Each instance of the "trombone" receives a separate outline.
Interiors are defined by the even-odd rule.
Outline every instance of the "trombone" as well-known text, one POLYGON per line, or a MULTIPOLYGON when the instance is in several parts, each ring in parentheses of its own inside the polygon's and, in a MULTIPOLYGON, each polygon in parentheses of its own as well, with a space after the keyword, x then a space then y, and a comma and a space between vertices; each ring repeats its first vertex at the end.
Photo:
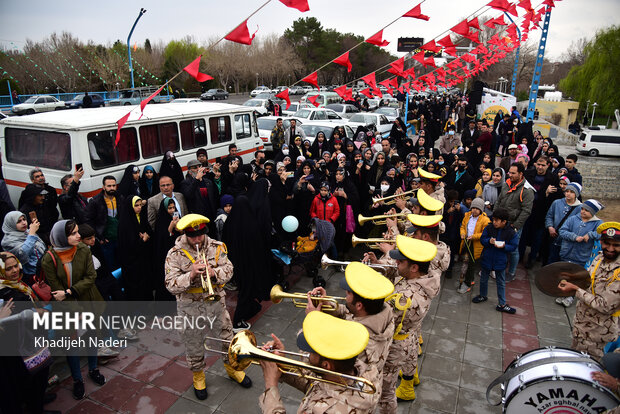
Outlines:
POLYGON ((390 195, 392 196, 380 197, 373 197, 372 199, 372 203, 374 204, 382 202, 386 205, 390 205, 395 204, 397 198, 402 197, 409 195, 412 195, 417 192, 417 189, 413 190, 409 190, 398 194, 390 195))
MULTIPOLYGON (((280 303, 283 299, 291 299, 295 306, 299 308, 306 308, 308 299, 307 294, 299 293, 286 293, 279 284, 275 284, 270 291, 270 298, 273 303, 276 304, 280 303)), ((335 311, 339 300, 344 301, 347 299, 343 297, 326 296, 324 297, 312 297, 312 301, 324 302, 321 310, 328 311, 335 311)))
POLYGON ((200 259, 205 263, 206 268, 205 273, 201 273, 200 277, 203 291, 208 292, 208 296, 207 296, 206 300, 211 301, 218 301, 220 298, 220 296, 215 294, 213 288, 209 274, 209 265, 206 259, 204 252, 201 252, 198 244, 195 245, 198 257, 200 259))
POLYGON ((363 239, 359 238, 354 235, 352 237, 352 245, 355 246, 359 244, 366 244, 369 248, 374 249, 379 249, 379 243, 393 243, 397 242, 393 239, 387 239, 375 238, 363 239))
MULTIPOLYGON (((208 337, 205 339, 229 343, 228 352, 219 351, 215 351, 208 347, 205 340, 204 346, 207 351, 225 354, 228 356, 228 362, 233 369, 238 370, 245 370, 251 363, 260 364, 260 361, 272 362, 277 364, 282 373, 297 376, 312 381, 316 381, 331 384, 351 390, 368 394, 372 394, 376 393, 376 388, 372 382, 364 378, 335 372, 300 361, 278 355, 272 352, 263 350, 257 347, 256 337, 250 330, 244 330, 235 335, 231 341, 208 337), (352 384, 328 380, 322 377, 307 375, 303 370, 311 371, 317 374, 337 376, 343 380, 353 381, 352 384)), ((308 357, 308 354, 277 350, 271 350, 280 353, 304 357, 308 357)))
POLYGON ((386 224, 386 219, 390 218, 394 218, 399 221, 403 221, 407 219, 407 213, 397 213, 395 214, 378 215, 376 216, 366 217, 361 214, 358 215, 358 221, 361 226, 366 222, 371 221, 376 225, 381 225, 386 224))
MULTIPOLYGON (((346 262, 333 260, 329 258, 325 253, 321 260, 321 266, 324 270, 329 266, 341 266, 345 267, 352 262, 346 262)), ((369 264, 365 263, 368 267, 375 268, 379 268, 383 269, 390 268, 397 268, 397 265, 381 264, 369 264)))

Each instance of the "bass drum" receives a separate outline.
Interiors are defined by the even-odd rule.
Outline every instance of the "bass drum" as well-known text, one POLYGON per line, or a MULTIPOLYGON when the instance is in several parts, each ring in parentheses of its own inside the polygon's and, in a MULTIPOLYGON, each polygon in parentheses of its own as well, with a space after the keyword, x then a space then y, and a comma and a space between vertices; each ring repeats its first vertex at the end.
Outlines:
POLYGON ((502 400, 504 404, 503 412, 507 414, 590 414, 599 413, 619 405, 620 401, 612 391, 600 385, 592 379, 591 374, 595 372, 605 372, 600 364, 585 354, 566 348, 545 347, 527 352, 513 361, 504 373, 517 371, 514 376, 502 385, 503 393, 502 400))

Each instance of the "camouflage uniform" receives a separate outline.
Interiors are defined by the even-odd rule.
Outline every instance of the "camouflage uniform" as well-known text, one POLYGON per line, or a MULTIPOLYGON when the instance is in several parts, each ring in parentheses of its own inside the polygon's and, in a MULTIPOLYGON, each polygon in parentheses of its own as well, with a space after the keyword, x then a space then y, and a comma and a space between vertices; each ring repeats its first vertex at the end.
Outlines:
POLYGON ((406 279, 396 275, 395 269, 390 269, 387 277, 394 281, 395 292, 403 295, 399 303, 404 306, 407 298, 412 300, 403 320, 403 311, 394 307, 394 319, 396 327, 402 322, 402 329, 394 335, 408 334, 407 338, 399 340, 395 338, 390 348, 387 360, 384 367, 382 391, 379 403, 379 413, 395 413, 397 409, 397 402, 395 392, 399 369, 407 367, 417 367, 418 341, 418 335, 415 333, 420 331, 422 321, 429 309, 431 301, 439 289, 439 272, 433 272, 415 279, 406 279))
POLYGON ((389 350, 394 332, 394 321, 393 312, 391 306, 385 305, 382 311, 374 315, 356 317, 347 309, 345 305, 339 305, 336 311, 332 313, 335 316, 360 323, 368 329, 370 337, 367 347, 358 356, 355 364, 360 376, 370 380, 375 386, 378 391, 374 394, 370 395, 372 402, 372 408, 376 407, 381 391, 384 364, 387 359, 389 350))
MULTIPOLYGON (((212 280, 214 293, 220 296, 219 301, 207 301, 208 292, 202 292, 202 285, 199 278, 194 281, 190 281, 192 262, 183 249, 197 262, 198 259, 195 246, 190 246, 187 241, 186 235, 178 237, 173 248, 168 252, 165 265, 165 281, 167 289, 176 296, 178 317, 194 317, 202 316, 209 319, 205 323, 206 329, 181 329, 181 336, 186 348, 186 357, 189 368, 194 372, 204 370, 205 366, 204 357, 204 336, 212 336, 231 341, 233 337, 232 323, 225 305, 225 292, 222 286, 229 281, 233 274, 233 266, 227 256, 225 244, 205 236, 205 246, 202 250, 211 269, 215 271, 215 281, 212 280), (210 330, 209 321, 213 321, 213 330, 210 330), (187 290, 196 291, 191 293, 187 290)), ((224 344, 221 349, 226 351, 228 347, 224 344)))
POLYGON ((588 290, 578 289, 575 296, 580 300, 577 306, 574 320, 572 348, 577 350, 586 352, 599 360, 603 355, 603 349, 606 343, 614 340, 618 337, 619 331, 618 325, 619 317, 612 315, 620 309, 620 275, 614 276, 620 267, 620 257, 613 262, 605 261, 601 252, 593 260, 588 270, 591 275, 596 270, 593 295, 591 286, 588 290))
MULTIPOLYGON (((312 382, 308 380, 288 375, 283 375, 281 380, 305 393, 297 413, 302 414, 306 414, 310 413, 315 414, 369 414, 374 412, 374 406, 371 398, 372 394, 366 394, 343 388, 343 387, 316 381, 312 382)), ((259 397, 259 403, 262 413, 277 414, 284 414, 287 413, 280 397, 280 393, 278 387, 273 387, 263 392, 259 397)))
POLYGON ((450 248, 444 242, 440 241, 436 244, 437 250, 437 254, 434 259, 430 263, 430 270, 439 270, 440 272, 444 272, 448 269, 450 262, 450 248))

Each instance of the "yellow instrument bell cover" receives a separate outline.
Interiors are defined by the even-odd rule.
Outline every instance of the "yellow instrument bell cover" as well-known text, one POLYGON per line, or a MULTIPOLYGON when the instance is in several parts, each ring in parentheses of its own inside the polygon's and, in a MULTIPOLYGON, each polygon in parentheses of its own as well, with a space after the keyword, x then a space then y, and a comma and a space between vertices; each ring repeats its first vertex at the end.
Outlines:
POLYGON ((597 227, 597 233, 602 235, 604 231, 608 237, 613 237, 617 236, 620 232, 620 222, 615 222, 609 221, 611 222, 607 222, 603 223, 597 227))
POLYGON ((336 360, 344 360, 352 358, 361 353, 367 346, 369 339, 368 329, 358 322, 350 321, 338 318, 319 311, 312 311, 306 317, 303 322, 303 334, 309 346, 317 353, 325 358, 336 360))
POLYGON ((421 189, 417 191, 417 198, 420 205, 425 209, 429 211, 437 211, 442 209, 444 205, 442 202, 433 198, 421 189))
POLYGON ((396 244, 399 251, 412 261, 421 262, 429 262, 437 255, 437 247, 432 243, 408 237, 401 235, 397 235, 396 240, 396 244))
POLYGON ((360 262, 352 262, 345 268, 345 281, 349 289, 345 288, 346 290, 350 290, 363 298, 372 300, 377 299, 383 299, 390 295, 394 289, 394 285, 385 277, 380 273, 368 266, 360 262))
POLYGON ((419 167, 418 168, 418 172, 421 177, 432 180, 438 180, 442 178, 440 175, 437 175, 429 172, 419 167))
POLYGON ((207 223, 209 223, 209 219, 206 217, 199 214, 187 214, 178 221, 176 226, 178 230, 182 231, 191 228, 197 231, 201 228, 207 223))
POLYGON ((437 225, 442 219, 443 215, 428 215, 408 214, 407 217, 410 222, 415 226, 420 227, 433 227, 437 225))

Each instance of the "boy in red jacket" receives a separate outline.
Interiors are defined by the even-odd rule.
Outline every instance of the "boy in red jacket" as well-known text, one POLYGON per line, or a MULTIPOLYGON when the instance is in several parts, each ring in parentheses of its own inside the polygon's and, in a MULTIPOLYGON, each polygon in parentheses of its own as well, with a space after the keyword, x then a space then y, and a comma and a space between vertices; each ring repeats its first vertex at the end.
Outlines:
POLYGON ((328 182, 323 182, 320 187, 320 191, 313 200, 310 210, 310 217, 328 221, 334 224, 338 218, 340 213, 338 202, 336 198, 330 193, 328 182))

